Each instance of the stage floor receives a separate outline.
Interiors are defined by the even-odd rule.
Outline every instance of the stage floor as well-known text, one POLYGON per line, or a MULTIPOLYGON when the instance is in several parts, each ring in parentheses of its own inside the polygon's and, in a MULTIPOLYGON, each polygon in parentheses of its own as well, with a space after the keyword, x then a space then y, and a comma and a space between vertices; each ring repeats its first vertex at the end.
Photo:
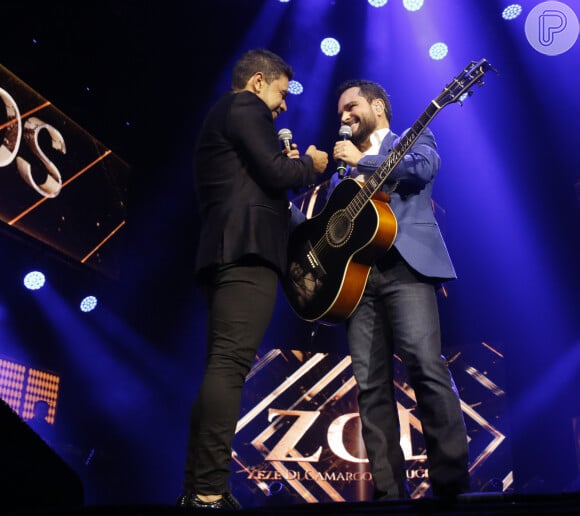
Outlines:
MULTIPOLYGON (((243 509, 239 511, 218 511, 222 514, 234 513, 240 515, 253 514, 283 516, 291 516, 306 513, 311 516, 320 515, 360 516, 383 514, 391 516, 407 515, 436 515, 445 516, 468 515, 568 515, 580 513, 580 493, 571 493, 547 495, 523 495, 486 493, 463 495, 456 500, 449 502, 431 499, 424 499, 405 501, 339 503, 321 504, 301 504, 289 506, 275 506, 243 509)), ((211 510, 187 509, 161 505, 131 505, 127 506, 88 506, 80 508, 64 508, 24 509, 1 513, 5 516, 40 516, 57 515, 80 516, 105 516, 112 515, 135 516, 160 516, 212 512, 211 510)))

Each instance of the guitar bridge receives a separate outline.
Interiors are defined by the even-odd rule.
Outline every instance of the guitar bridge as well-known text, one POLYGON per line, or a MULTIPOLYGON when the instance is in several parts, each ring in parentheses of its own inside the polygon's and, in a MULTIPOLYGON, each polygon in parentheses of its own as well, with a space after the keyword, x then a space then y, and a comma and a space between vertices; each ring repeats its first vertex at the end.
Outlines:
POLYGON ((311 242, 307 242, 309 249, 306 253, 306 259, 308 263, 308 266, 314 274, 315 274, 316 278, 321 278, 327 274, 326 271, 320 262, 316 253, 312 247, 311 242))

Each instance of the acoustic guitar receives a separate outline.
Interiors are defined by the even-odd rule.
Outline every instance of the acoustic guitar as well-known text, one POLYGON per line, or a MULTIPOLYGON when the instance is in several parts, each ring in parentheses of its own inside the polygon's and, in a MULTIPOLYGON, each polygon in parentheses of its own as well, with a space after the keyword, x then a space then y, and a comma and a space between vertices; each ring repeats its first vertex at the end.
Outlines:
POLYGON ((290 235, 288 250, 288 265, 282 284, 284 292, 291 306, 299 317, 307 321, 318 321, 331 324, 343 322, 352 314, 360 302, 373 262, 391 247, 396 238, 397 221, 380 188, 437 113, 449 104, 462 102, 467 96, 472 94, 471 88, 474 84, 483 85, 482 77, 492 68, 485 58, 477 62, 470 62, 442 91, 428 106, 372 175, 363 184, 348 178, 341 181, 332 192, 321 212, 297 226, 290 235))

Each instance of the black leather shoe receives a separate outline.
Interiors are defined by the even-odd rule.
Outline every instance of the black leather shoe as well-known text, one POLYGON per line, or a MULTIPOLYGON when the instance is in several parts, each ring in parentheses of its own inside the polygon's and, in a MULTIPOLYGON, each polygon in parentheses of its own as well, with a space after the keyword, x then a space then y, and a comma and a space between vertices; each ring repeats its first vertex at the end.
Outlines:
POLYGON ((191 505, 191 501, 192 497, 191 493, 184 493, 177 498, 176 502, 176 506, 179 507, 190 507, 191 505))
POLYGON ((241 504, 238 501, 232 494, 225 492, 220 499, 212 502, 205 502, 198 498, 198 496, 192 495, 182 495, 178 500, 177 505, 181 507, 190 507, 208 509, 237 510, 242 508, 241 504))

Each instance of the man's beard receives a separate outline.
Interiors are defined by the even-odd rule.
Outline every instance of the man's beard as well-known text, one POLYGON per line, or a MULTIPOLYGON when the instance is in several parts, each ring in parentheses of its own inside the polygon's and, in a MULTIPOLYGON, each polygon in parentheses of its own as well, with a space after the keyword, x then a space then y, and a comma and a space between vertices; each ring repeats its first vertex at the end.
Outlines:
POLYGON ((368 119, 364 119, 360 118, 359 121, 359 126, 357 130, 353 134, 351 138, 352 143, 359 149, 363 143, 367 141, 370 136, 376 129, 376 125, 372 123, 368 119))

